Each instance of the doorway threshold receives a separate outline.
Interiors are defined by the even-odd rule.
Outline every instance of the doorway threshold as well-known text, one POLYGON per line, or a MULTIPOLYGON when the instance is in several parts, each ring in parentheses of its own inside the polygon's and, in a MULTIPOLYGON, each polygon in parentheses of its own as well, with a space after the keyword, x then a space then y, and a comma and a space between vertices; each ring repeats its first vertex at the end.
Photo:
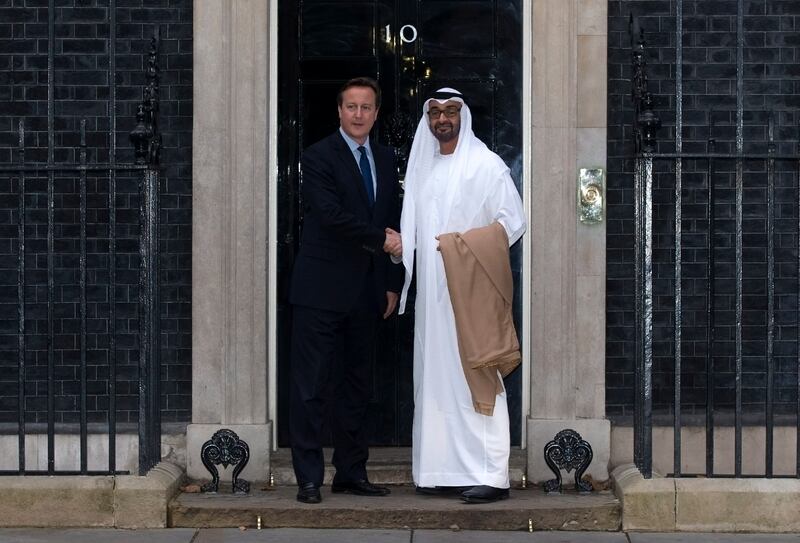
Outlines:
MULTIPOLYGON (((376 484, 401 485, 412 485, 411 461, 412 453, 410 447, 370 447, 370 453, 367 470, 369 480, 376 484)), ((273 484, 277 486, 296 486, 296 481, 292 467, 290 448, 281 448, 273 452, 270 459, 273 484)), ((518 447, 512 447, 509 465, 509 475, 512 487, 518 487, 522 485, 522 480, 527 468, 527 452, 518 447)), ((325 459, 325 467, 324 484, 330 485, 335 471, 331 463, 332 449, 327 447, 324 451, 325 459)))

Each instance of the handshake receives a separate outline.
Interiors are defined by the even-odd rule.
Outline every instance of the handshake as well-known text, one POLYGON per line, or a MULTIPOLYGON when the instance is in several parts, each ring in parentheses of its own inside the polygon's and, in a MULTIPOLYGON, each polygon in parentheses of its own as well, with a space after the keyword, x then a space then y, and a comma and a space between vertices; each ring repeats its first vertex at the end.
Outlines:
POLYGON ((390 254, 396 258, 400 258, 402 255, 402 242, 400 233, 388 227, 385 230, 386 237, 384 242, 383 249, 385 252, 390 254))

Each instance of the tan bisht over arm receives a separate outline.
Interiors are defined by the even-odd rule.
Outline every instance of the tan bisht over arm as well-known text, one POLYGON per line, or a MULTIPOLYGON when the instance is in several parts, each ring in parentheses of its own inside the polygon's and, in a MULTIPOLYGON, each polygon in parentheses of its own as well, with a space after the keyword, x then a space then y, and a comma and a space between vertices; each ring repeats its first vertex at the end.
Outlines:
POLYGON ((503 390, 498 371, 504 377, 516 368, 521 360, 518 338, 514 327, 512 311, 513 301, 513 281, 510 267, 508 237, 501 223, 495 222, 488 226, 469 230, 463 233, 448 233, 439 236, 440 249, 442 254, 449 293, 454 312, 459 351, 466 379, 471 392, 474 408, 479 413, 492 416, 494 408, 496 395, 503 390))

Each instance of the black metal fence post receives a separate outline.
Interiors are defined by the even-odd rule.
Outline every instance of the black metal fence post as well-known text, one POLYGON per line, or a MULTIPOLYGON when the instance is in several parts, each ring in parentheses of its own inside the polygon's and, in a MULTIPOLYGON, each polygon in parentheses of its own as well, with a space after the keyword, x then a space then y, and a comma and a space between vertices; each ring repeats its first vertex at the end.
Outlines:
MULTIPOLYGON (((25 336, 26 332, 25 317, 25 221, 26 207, 25 203, 26 187, 26 172, 22 169, 19 173, 18 202, 18 335, 18 443, 19 455, 18 466, 20 475, 25 474, 26 464, 25 456, 26 452, 25 411, 26 396, 25 392, 26 370, 25 356, 26 346, 25 336)), ((20 168, 25 162, 25 139, 24 122, 20 120, 18 126, 18 134, 19 142, 18 153, 20 168)))
POLYGON ((87 405, 87 303, 86 295, 87 238, 86 225, 87 203, 87 173, 85 169, 87 162, 86 120, 82 119, 80 123, 80 164, 83 168, 79 174, 79 196, 80 246, 79 263, 80 301, 79 305, 80 317, 80 364, 79 369, 80 391, 79 405, 80 411, 80 472, 85 475, 88 470, 88 428, 87 405))
POLYGON ((766 395, 765 416, 766 432, 765 453, 765 477, 773 477, 774 416, 774 392, 775 370, 774 350, 775 330, 775 189, 775 158, 774 115, 770 113, 768 123, 768 136, 769 137, 767 167, 767 300, 768 304, 767 313, 766 362, 766 395))
POLYGON ((642 381, 640 385, 641 432, 640 445, 642 449, 640 456, 641 460, 640 471, 645 478, 652 477, 652 398, 653 394, 652 383, 653 355, 653 268, 652 264, 653 250, 653 203, 652 199, 653 181, 653 157, 647 152, 638 160, 639 164, 638 170, 640 178, 639 184, 642 194, 640 198, 641 211, 640 218, 641 223, 638 229, 640 236, 639 244, 641 261, 640 268, 642 276, 642 289, 640 293, 641 320, 640 327, 641 346, 638 350, 639 359, 637 363, 642 381))
POLYGON ((117 373, 116 326, 116 213, 117 181, 116 177, 117 149, 117 128, 116 115, 117 111, 116 58, 116 0, 110 0, 108 12, 109 34, 108 40, 109 60, 108 70, 109 82, 109 99, 108 103, 109 129, 108 212, 108 299, 108 335, 109 339, 108 352, 108 394, 109 398, 108 413, 108 468, 111 473, 116 472, 116 425, 117 389, 116 385, 117 373))
MULTIPOLYGON (((715 373, 714 369, 715 319, 715 242, 714 238, 715 226, 715 216, 714 158, 709 155, 707 163, 707 227, 706 246, 707 254, 706 277, 706 324, 707 328, 706 345, 706 411, 705 415, 706 428, 706 476, 710 477, 714 470, 714 387, 715 373)), ((713 136, 714 127, 713 110, 709 114, 709 132, 707 146, 707 150, 710 155, 714 155, 716 148, 716 142, 713 136)))
POLYGON ((635 18, 631 16, 629 22, 632 50, 632 96, 634 104, 634 114, 633 119, 634 145, 635 225, 636 281, 636 351, 635 374, 636 383, 634 437, 634 460, 645 479, 652 476, 652 392, 653 338, 653 203, 652 199, 653 183, 653 154, 656 148, 656 132, 662 123, 653 110, 653 98, 648 89, 648 81, 646 69, 646 45, 643 34, 635 18))
POLYGON ((139 245, 140 261, 139 288, 139 472, 142 476, 160 461, 160 326, 159 303, 159 174, 160 137, 157 120, 159 104, 158 57, 159 38, 157 33, 151 40, 147 73, 147 85, 144 90, 144 96, 137 113, 137 125, 130 137, 136 147, 136 163, 147 165, 139 187, 140 208, 139 217, 140 226, 139 245))
MULTIPOLYGON (((796 411, 795 409, 796 421, 795 429, 796 435, 796 460, 795 473, 796 477, 800 478, 800 213, 798 213, 797 235, 797 274, 798 278, 797 289, 795 319, 796 317, 796 334, 797 352, 796 356, 797 360, 796 367, 797 374, 796 379, 797 392, 796 397, 796 411)), ((797 131, 798 137, 796 148, 798 157, 795 161, 797 169, 796 174, 797 198, 795 201, 800 211, 800 119, 798 119, 797 131)))

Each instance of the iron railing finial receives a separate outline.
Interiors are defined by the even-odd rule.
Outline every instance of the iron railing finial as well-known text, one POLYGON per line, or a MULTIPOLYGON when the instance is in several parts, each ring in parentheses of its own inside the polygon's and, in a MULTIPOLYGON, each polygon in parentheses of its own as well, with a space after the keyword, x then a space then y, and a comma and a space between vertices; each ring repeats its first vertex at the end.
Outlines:
POLYGON ((148 164, 152 166, 158 165, 160 158, 161 136, 158 130, 159 96, 159 72, 158 55, 160 44, 159 30, 157 30, 151 39, 146 72, 146 84, 144 89, 142 102, 138 105, 136 118, 137 122, 136 126, 129 136, 135 148, 135 163, 140 164, 148 164))
POLYGON ((634 152, 638 154, 643 152, 650 153, 654 152, 656 148, 656 133, 661 125, 661 120, 653 109, 654 99, 648 88, 648 83, 646 59, 646 43, 643 31, 640 27, 637 19, 631 14, 629 18, 629 30, 631 39, 632 61, 632 73, 631 77, 632 91, 632 99, 634 103, 634 117, 633 122, 635 145, 634 152))

